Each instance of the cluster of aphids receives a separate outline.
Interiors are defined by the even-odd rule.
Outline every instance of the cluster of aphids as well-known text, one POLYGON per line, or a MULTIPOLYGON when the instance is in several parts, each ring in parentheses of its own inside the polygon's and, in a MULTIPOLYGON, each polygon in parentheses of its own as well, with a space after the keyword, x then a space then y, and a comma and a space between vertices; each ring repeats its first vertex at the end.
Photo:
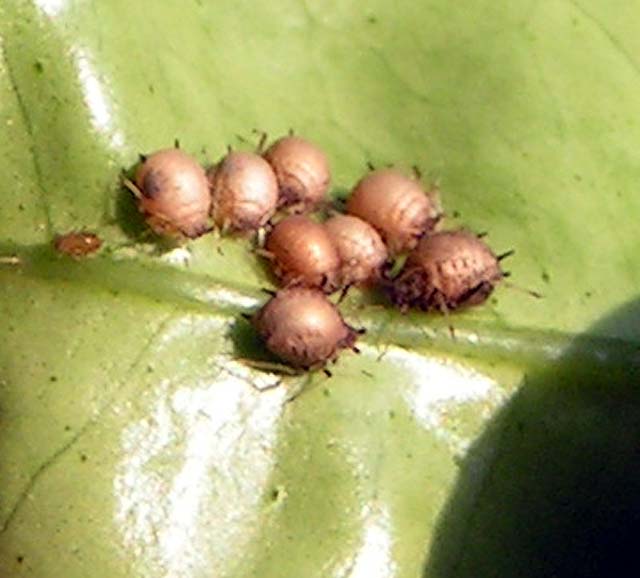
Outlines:
POLYGON ((346 324, 329 294, 352 287, 380 286, 393 304, 404 311, 410 308, 446 312, 460 307, 483 303, 504 275, 497 257, 480 237, 465 230, 436 230, 442 216, 437 192, 424 190, 418 174, 409 175, 393 168, 373 169, 356 184, 346 202, 346 215, 331 206, 328 197, 331 178, 327 156, 318 147, 294 134, 281 138, 263 151, 262 143, 255 152, 230 151, 221 161, 207 170, 178 147, 143 156, 132 181, 126 181, 148 223, 156 234, 195 238, 215 228, 226 234, 246 234, 265 233, 257 253, 266 259, 282 288, 250 319, 270 352, 294 368, 309 369, 323 366, 345 348, 354 349, 358 331, 346 324), (399 257, 407 257, 400 271, 391 275, 392 263, 399 257))

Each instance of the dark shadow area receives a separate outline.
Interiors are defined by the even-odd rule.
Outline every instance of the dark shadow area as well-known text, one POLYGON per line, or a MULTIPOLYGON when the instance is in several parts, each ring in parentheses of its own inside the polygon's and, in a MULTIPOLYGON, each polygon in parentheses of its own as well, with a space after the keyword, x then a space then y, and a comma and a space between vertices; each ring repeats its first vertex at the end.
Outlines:
POLYGON ((640 360, 638 348, 629 342, 624 350, 588 351, 594 334, 639 335, 640 301, 622 308, 581 337, 556 363, 526 376, 517 393, 492 421, 461 463, 457 484, 442 512, 431 549, 427 554, 423 578, 487 577, 623 577, 640 576, 640 559, 634 549, 640 535, 640 360))
POLYGON ((235 322, 231 324, 227 334, 233 347, 232 355, 236 359, 242 361, 254 370, 280 374, 284 376, 299 376, 304 374, 304 370, 298 370, 287 365, 274 355, 269 352, 248 317, 254 312, 247 312, 238 316, 235 322))
MULTIPOLYGON (((250 319, 245 318, 240 315, 230 327, 228 335, 233 346, 233 356, 236 358, 245 359, 250 361, 274 363, 278 360, 269 354, 261 340, 257 332, 252 325, 250 319)), ((248 312, 244 315, 250 315, 254 312, 248 312)))
POLYGON ((133 180, 138 163, 122 171, 120 178, 121 185, 117 193, 117 197, 115 209, 115 220, 125 234, 133 241, 141 241, 148 240, 150 235, 149 228, 145 222, 144 215, 139 211, 134 194, 125 187, 122 183, 124 179, 133 180))

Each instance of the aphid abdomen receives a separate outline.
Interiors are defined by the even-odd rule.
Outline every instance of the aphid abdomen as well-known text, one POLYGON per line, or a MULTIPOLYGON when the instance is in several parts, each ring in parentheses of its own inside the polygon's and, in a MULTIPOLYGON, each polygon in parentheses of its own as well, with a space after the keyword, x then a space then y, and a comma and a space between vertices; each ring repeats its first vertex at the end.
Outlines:
POLYGON ((306 369, 319 366, 335 358, 340 349, 351 346, 355 342, 356 332, 345 323, 335 305, 329 301, 323 293, 317 289, 299 288, 286 288, 277 292, 253 317, 253 324, 269 350, 276 356, 294 367, 306 369))
POLYGON ((322 150, 312 143, 297 136, 288 136, 280 139, 271 145, 265 153, 264 157, 274 170, 279 185, 279 206, 291 208, 295 212, 306 212, 313 209, 324 200, 328 191, 331 179, 329 164, 326 156, 322 150))
POLYGON ((196 237, 209 230, 209 213, 211 202, 208 184, 204 170, 192 157, 177 149, 165 149, 147 156, 136 172, 136 184, 139 190, 138 200, 140 212, 144 213, 148 224, 157 233, 163 235, 183 235, 187 237, 196 237))
POLYGON ((415 247, 419 238, 429 231, 438 220, 440 213, 439 205, 434 197, 427 194, 419 182, 394 169, 375 170, 361 179, 354 188, 347 202, 347 212, 366 221, 376 228, 387 245, 389 252, 393 255, 409 251, 415 247))
POLYGON ((498 259, 482 240, 467 231, 459 230, 436 233, 422 239, 418 245, 409 255, 400 273, 393 281, 388 291, 393 302, 403 308, 414 307, 426 310, 435 309, 447 311, 470 305, 478 305, 486 300, 503 276, 498 259))
POLYGON ((325 226, 331 235, 341 260, 341 281, 345 286, 370 284, 380 279, 384 267, 388 258, 388 252, 379 234, 370 224, 357 217, 350 215, 337 215, 326 221, 325 226))
POLYGON ((96 234, 84 231, 79 231, 57 236, 54 240, 54 248, 59 252, 70 256, 76 258, 84 257, 96 252, 102 247, 102 240, 96 234))
POLYGON ((272 256, 272 264, 274 273, 281 281, 284 286, 298 286, 322 288, 325 292, 332 292, 339 286, 340 258, 328 232, 324 226, 302 215, 287 218, 276 224, 268 236, 265 247, 272 256))
POLYGON ((209 171, 209 179, 212 191, 212 215, 215 223, 220 228, 238 232, 247 231, 255 231, 266 224, 275 212, 278 198, 278 185, 272 169, 264 159, 256 154, 244 152, 230 152, 218 165, 209 171))

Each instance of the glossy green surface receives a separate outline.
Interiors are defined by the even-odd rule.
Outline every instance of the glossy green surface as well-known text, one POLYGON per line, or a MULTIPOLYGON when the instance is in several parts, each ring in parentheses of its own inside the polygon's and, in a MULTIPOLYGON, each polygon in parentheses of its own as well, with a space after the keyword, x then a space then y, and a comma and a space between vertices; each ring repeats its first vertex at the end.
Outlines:
POLYGON ((210 578, 382 578, 607 575, 612 562, 630 554, 637 525, 638 470, 640 313, 635 302, 640 272, 637 235, 640 43, 636 30, 640 2, 409 2, 233 2, 2 0, 0 15, 0 578, 210 578), (545 293, 541 301, 502 286, 487 306, 453 316, 454 341, 443 318, 398 313, 370 304, 355 291, 342 308, 352 324, 368 328, 360 356, 344 354, 327 380, 322 374, 289 378, 250 369, 241 359, 262 354, 241 315, 264 301, 269 278, 244 241, 204 237, 172 252, 149 241, 129 195, 119 187, 119 172, 134 165, 138 153, 168 146, 176 139, 204 162, 214 162, 229 144, 243 147, 255 128, 280 136, 290 127, 323 145, 332 161, 335 195, 343 195, 364 172, 365 162, 419 164, 427 178, 439 182, 449 223, 488 231, 495 250, 517 249, 509 265, 516 284, 545 293), (106 246, 96 257, 74 262, 49 248, 54 234, 86 228, 101 234, 106 246))

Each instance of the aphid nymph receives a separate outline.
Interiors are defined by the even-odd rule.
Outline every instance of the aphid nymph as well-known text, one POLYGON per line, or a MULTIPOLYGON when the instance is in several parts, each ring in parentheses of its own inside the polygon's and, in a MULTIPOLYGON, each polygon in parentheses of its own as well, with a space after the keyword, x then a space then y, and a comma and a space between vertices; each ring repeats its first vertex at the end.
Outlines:
POLYGON ((445 312, 462 307, 481 304, 485 301, 497 285, 505 276, 500 267, 499 259, 484 241, 476 235, 466 230, 438 232, 423 238, 409 255, 400 273, 388 286, 388 293, 393 303, 404 309, 412 307, 424 310, 437 310, 445 312))
POLYGON ((278 186, 276 177, 270 165, 259 155, 247 152, 236 152, 232 151, 216 166, 210 170, 208 176, 211 184, 212 196, 212 214, 215 224, 224 231, 256 231, 265 225, 274 214, 278 204, 278 186))
POLYGON ((209 186, 204 169, 190 156, 179 149, 175 148, 158 151, 145 157, 135 173, 135 185, 125 180, 126 185, 136 195, 140 210, 145 216, 148 224, 158 235, 196 237, 210 229, 209 216, 211 201, 209 186))
POLYGON ((331 177, 328 159, 323 151, 314 144, 297 136, 291 135, 278 140, 270 146, 264 154, 265 158, 273 168, 277 178, 280 192, 279 203, 280 207, 288 207, 291 212, 308 212, 324 201, 331 181, 331 177))
POLYGON ((280 289, 253 317, 252 322, 270 352, 294 368, 309 369, 318 368, 335 359, 341 349, 348 348, 355 349, 355 342, 359 332, 346 324, 336 306, 319 290, 299 287, 280 289))
POLYGON ((372 171, 356 184, 347 202, 347 213, 354 215, 369 223, 380 233, 392 255, 408 251, 415 247, 420 237, 433 229, 441 217, 441 211, 435 193, 427 194, 418 180, 407 176, 397 169, 381 169, 372 171))
POLYGON ((79 258, 87 256, 98 251, 102 245, 102 240, 96 234, 86 231, 78 231, 56 236, 53 243, 55 250, 59 252, 75 258, 79 258))
POLYGON ((323 224, 318 223, 303 215, 294 215, 286 218, 276 224, 267 236, 264 254, 271 259, 274 273, 281 281, 284 286, 298 286, 322 288, 328 294, 340 287, 340 257, 328 231, 323 224))
POLYGON ((341 262, 341 270, 340 277, 343 285, 347 286, 372 284, 380 278, 384 267, 388 259, 387 249, 379 234, 371 225, 359 218, 351 215, 342 215, 338 214, 326 221, 325 225, 337 249, 341 262))

